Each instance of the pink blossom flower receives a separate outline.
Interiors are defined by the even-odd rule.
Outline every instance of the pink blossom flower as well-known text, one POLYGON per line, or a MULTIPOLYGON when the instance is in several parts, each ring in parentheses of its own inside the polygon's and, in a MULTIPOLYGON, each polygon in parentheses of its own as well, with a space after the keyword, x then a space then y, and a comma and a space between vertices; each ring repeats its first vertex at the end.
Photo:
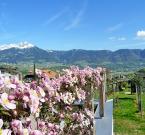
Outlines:
POLYGON ((9 99, 10 101, 15 99, 15 96, 13 95, 9 95, 8 97, 8 101, 9 99))
POLYGON ((12 131, 9 129, 3 129, 2 131, 2 135, 11 135, 12 131))
POLYGON ((94 118, 94 114, 93 111, 88 110, 90 109, 85 108, 85 111, 88 116, 92 119, 94 118))
POLYGON ((3 93, 1 96, 0 103, 4 108, 8 110, 11 109, 16 109, 16 105, 8 100, 8 94, 7 93, 3 93))
POLYGON ((73 119, 77 120, 79 115, 77 114, 79 113, 73 113, 72 115, 73 119))
POLYGON ((80 89, 77 88, 76 91, 77 96, 79 100, 85 100, 86 98, 86 92, 84 90, 80 89))
POLYGON ((0 88, 3 88, 4 86, 4 79, 2 78, 0 78, 0 88))
POLYGON ((43 130, 47 127, 46 126, 45 122, 42 121, 38 123, 40 124, 38 125, 41 130, 43 130))
POLYGON ((61 99, 65 104, 72 104, 74 102, 75 98, 72 94, 73 93, 67 92, 66 93, 62 93, 64 94, 60 93, 61 99))
POLYGON ((48 128, 54 128, 54 124, 50 123, 48 123, 48 128))
POLYGON ((44 134, 40 131, 38 130, 34 130, 30 132, 30 135, 42 135, 44 134))
POLYGON ((23 97, 24 102, 29 102, 29 100, 30 100, 28 95, 24 94, 23 97))
POLYGON ((2 134, 0 135, 11 135, 11 130, 9 129, 1 129, 3 125, 3 121, 4 120, 0 119, 0 129, 2 134))
POLYGON ((15 133, 18 133, 22 131, 22 122, 19 120, 13 120, 11 123, 12 128, 15 133))
POLYGON ((3 124, 3 120, 1 118, 0 120, 0 130, 2 128, 3 124))
POLYGON ((30 101, 29 105, 30 107, 31 113, 36 113, 38 109, 39 105, 39 98, 32 95, 30 95, 30 101))
POLYGON ((25 123, 26 127, 32 128, 31 127, 31 120, 28 116, 25 120, 25 123))
POLYGON ((8 87, 6 88, 12 89, 10 88, 15 89, 16 89, 16 85, 14 84, 10 84, 6 85, 8 87))
POLYGON ((64 114, 61 113, 60 116, 61 120, 62 119, 64 118, 64 114))

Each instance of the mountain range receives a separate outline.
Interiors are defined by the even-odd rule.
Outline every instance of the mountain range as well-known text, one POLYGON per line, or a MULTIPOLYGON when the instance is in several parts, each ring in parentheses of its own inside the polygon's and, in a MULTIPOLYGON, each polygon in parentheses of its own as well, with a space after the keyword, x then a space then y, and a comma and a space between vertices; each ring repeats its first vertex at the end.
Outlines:
POLYGON ((4 45, 0 46, 0 62, 11 63, 29 62, 42 63, 48 63, 46 62, 53 63, 60 63, 68 65, 74 65, 87 66, 85 65, 94 66, 106 66, 111 68, 118 67, 124 68, 131 67, 133 68, 145 66, 145 50, 137 49, 121 49, 116 51, 104 50, 88 50, 76 49, 65 51, 49 50, 45 50, 31 44, 27 42, 20 42, 22 43, 4 45))

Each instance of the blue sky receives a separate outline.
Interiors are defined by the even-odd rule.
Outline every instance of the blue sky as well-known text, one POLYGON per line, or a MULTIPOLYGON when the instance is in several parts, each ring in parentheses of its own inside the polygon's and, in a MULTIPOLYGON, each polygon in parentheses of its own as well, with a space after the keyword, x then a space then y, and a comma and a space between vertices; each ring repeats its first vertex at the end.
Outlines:
POLYGON ((57 50, 82 49, 95 50, 105 49, 114 50, 124 48, 138 48, 145 49, 145 0, 0 0, 0 45, 10 43, 15 43, 25 41, 29 42, 44 49, 57 50))

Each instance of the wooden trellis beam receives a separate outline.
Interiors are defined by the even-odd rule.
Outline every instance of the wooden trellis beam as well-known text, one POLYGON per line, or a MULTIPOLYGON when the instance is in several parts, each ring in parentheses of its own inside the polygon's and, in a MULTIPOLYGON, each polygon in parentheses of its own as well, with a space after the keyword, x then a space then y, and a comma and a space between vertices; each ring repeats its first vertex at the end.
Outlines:
POLYGON ((100 117, 104 117, 104 107, 106 96, 105 98, 106 84, 106 72, 104 72, 103 75, 103 81, 101 83, 101 88, 99 92, 99 113, 100 117))

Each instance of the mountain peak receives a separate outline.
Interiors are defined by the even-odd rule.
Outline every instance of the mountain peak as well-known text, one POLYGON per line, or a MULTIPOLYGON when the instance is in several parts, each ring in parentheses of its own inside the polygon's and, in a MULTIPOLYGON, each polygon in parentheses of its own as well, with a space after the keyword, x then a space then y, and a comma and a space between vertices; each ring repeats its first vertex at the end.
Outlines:
POLYGON ((0 45, 0 51, 9 49, 13 48, 22 49, 30 48, 34 47, 34 45, 30 43, 29 43, 26 41, 23 42, 11 44, 8 44, 0 45))

